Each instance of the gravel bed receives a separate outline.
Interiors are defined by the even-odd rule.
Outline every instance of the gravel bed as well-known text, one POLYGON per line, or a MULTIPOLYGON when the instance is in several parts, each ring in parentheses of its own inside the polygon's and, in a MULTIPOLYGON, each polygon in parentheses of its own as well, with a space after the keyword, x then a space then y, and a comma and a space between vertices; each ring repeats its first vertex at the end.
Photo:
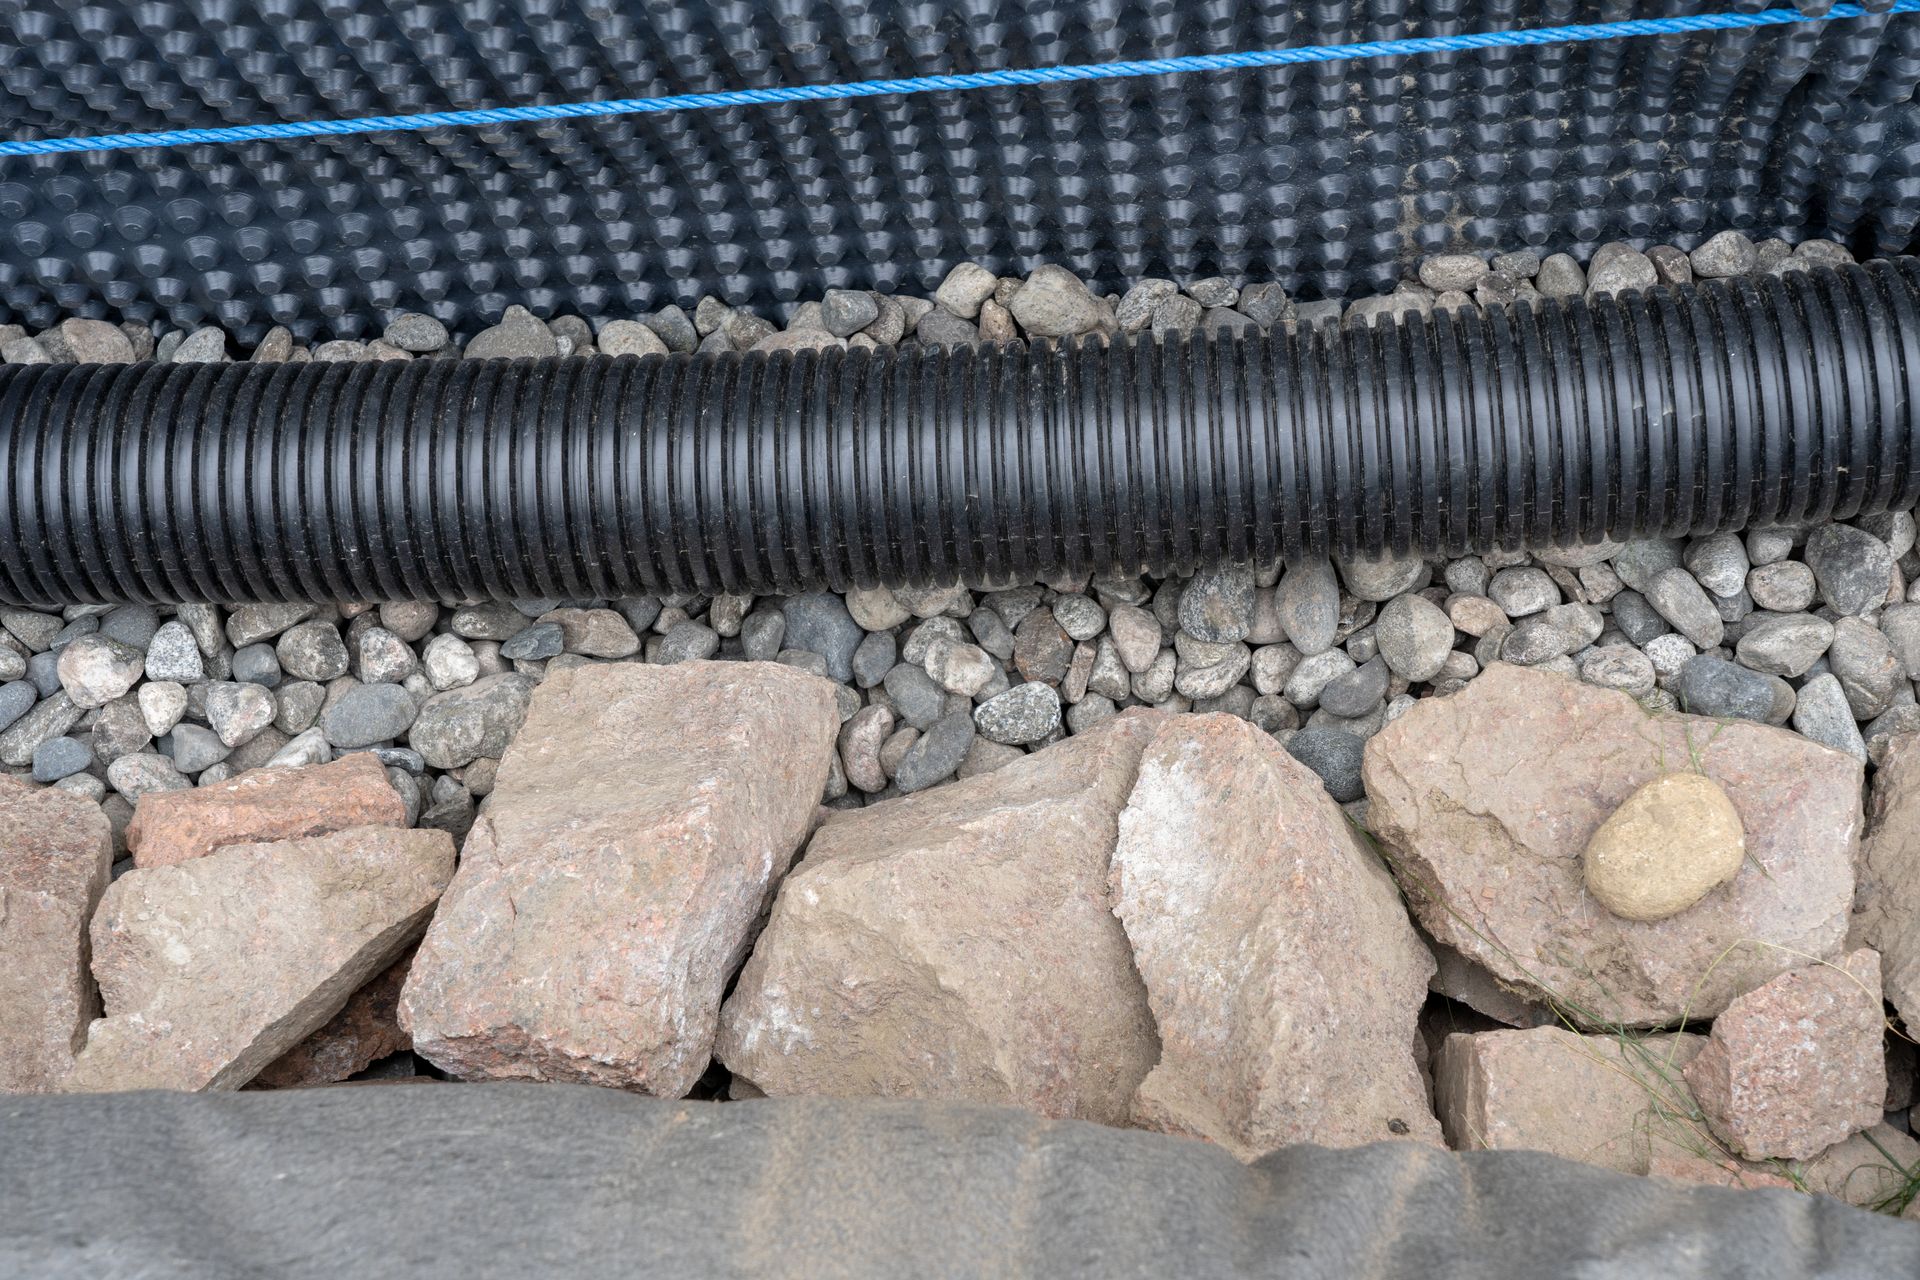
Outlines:
MULTIPOLYGON (((1775 723, 1874 764, 1891 736, 1920 729, 1920 616, 1914 517, 1902 512, 1825 525, 1439 560, 1218 566, 1186 579, 1084 579, 758 598, 693 596, 460 603, 72 607, 56 613, 0 608, 0 767, 99 800, 121 829, 141 794, 220 781, 252 767, 316 763, 353 750, 377 752, 420 823, 464 834, 540 678, 567 665, 600 661, 780 660, 840 683, 841 753, 824 801, 849 807, 991 770, 1135 705, 1233 713, 1275 734, 1345 802, 1359 801, 1363 742, 1421 697, 1452 693, 1494 661, 1533 666, 1631 694, 1648 706, 1775 723)), ((357 360, 850 347, 1308 324, 1629 289, 1852 260, 1830 241, 1789 245, 1724 231, 1692 251, 1603 246, 1584 267, 1566 254, 1439 255, 1391 295, 1351 303, 1292 302, 1278 285, 1144 280, 1121 296, 1098 298, 1066 270, 1042 266, 1022 282, 962 264, 928 300, 838 290, 796 308, 784 328, 713 298, 631 320, 538 319, 519 307, 460 347, 437 320, 397 315, 378 339, 298 347, 278 328, 251 354, 254 360, 357 360)), ((228 360, 233 345, 218 329, 165 333, 72 319, 37 336, 0 324, 0 361, 228 360)))

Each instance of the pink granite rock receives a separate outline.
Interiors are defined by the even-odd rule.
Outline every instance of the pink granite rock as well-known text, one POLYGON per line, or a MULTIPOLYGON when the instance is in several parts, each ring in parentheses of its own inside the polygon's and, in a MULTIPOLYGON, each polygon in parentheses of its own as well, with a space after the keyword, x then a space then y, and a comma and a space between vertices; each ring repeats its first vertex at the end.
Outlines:
POLYGON ((1884 761, 1875 776, 1862 855, 1853 940, 1880 951, 1884 993, 1910 1029, 1920 1029, 1920 735, 1904 735, 1893 740, 1884 761))
POLYGON ((111 827, 98 804, 57 789, 32 789, 8 779, 0 782, 0 1092, 40 1092, 51 1088, 67 1071, 99 1004, 88 968, 88 923, 108 882, 112 853, 111 827))
POLYGON ((1887 1084, 1879 956, 1863 948, 1832 964, 1809 966, 1791 971, 1738 998, 1714 1020, 1707 1046, 1685 1069, 1687 1082, 1713 1130, 1737 1152, 1753 1159, 1780 1158, 1804 1159, 1882 1120, 1887 1084))
POLYGON ((1119 829, 1110 884, 1161 1037, 1161 1056, 1135 1095, 1134 1119, 1145 1127, 1206 1138, 1249 1160, 1296 1141, 1343 1146, 1406 1136, 1437 1142, 1440 1136, 1414 1056, 1418 1017, 1435 967, 1386 871, 1360 841, 1318 777, 1252 723, 1218 714, 1175 718, 1146 747, 1119 829))
POLYGON ((1628 695, 1497 663, 1455 695, 1422 700, 1368 742, 1363 772, 1371 803, 1368 821, 1423 927, 1509 987, 1557 1003, 1588 1027, 1653 1026, 1718 1014, 1734 997, 1805 961, 1836 956, 1845 942, 1860 824, 1860 762, 1781 729, 1681 715, 1649 716, 1628 695), (1718 783, 1741 815, 1747 839, 1746 867, 1693 906, 1661 921, 1639 923, 1612 915, 1586 892, 1579 857, 1597 827, 1638 787, 1667 771, 1696 768, 1718 783))
POLYGON ((1583 1036, 1559 1027, 1449 1035, 1434 1062, 1434 1104, 1450 1145, 1459 1151, 1529 1149, 1635 1174, 1647 1174, 1658 1164, 1664 1174, 1706 1181, 1720 1180, 1706 1165, 1721 1167, 1725 1153, 1700 1120, 1683 1076, 1684 1067, 1700 1050, 1705 1038, 1693 1035, 1628 1036, 1583 1036))
POLYGON ((808 831, 826 782, 840 720, 831 683, 774 663, 692 662, 674 665, 598 664, 554 673, 536 690, 524 724, 500 764, 494 789, 466 841, 458 873, 413 963, 400 1012, 418 1053, 461 1078, 564 1079, 682 1097, 707 1067, 723 989, 742 959, 771 893, 808 831))
POLYGON ((131 870, 109 887, 92 924, 93 966, 106 1006, 59 1088, 71 1092, 154 1088, 232 1090, 240 1087, 338 1013, 351 996, 417 938, 454 869, 454 848, 444 831, 362 827, 322 836, 260 844, 232 845, 173 866, 131 870))
POLYGON ((829 818, 811 840, 806 857, 781 890, 773 915, 723 1012, 717 1055, 735 1074, 736 1097, 753 1093, 905 1096, 1015 1104, 1052 1116, 1125 1124, 1132 1094, 1159 1052, 1144 988, 1133 966, 1125 933, 1109 908, 1106 883, 1119 814, 1134 780, 1141 751, 1162 717, 1137 710, 986 775, 829 818))

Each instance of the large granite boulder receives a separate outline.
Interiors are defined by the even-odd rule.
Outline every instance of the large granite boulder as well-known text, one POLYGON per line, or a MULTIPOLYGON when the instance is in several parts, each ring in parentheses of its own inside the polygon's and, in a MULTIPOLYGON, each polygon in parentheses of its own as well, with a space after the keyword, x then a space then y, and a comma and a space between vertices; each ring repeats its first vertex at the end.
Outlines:
POLYGON ((493 792, 466 840, 458 873, 419 950, 402 996, 401 1018, 419 1053, 459 1077, 573 1080, 678 1097, 687 1093, 708 1065, 723 990, 740 963, 773 890, 808 832, 827 780, 839 722, 831 683, 774 663, 692 662, 674 665, 607 664, 553 673, 535 692, 523 726, 501 762, 493 792))
POLYGON ((1134 1098, 1134 1118, 1147 1127, 1206 1138, 1249 1160, 1298 1141, 1340 1146, 1406 1136, 1441 1141, 1412 1049, 1434 961, 1412 926, 1392 880, 1315 776, 1256 725, 1228 715, 1204 715, 1170 721, 1149 742, 1120 824, 1110 885, 1144 982, 1161 1042, 1161 1055, 1134 1098))
POLYGON ((453 841, 442 831, 362 827, 321 836, 269 843, 232 845, 177 865, 128 871, 108 888, 92 926, 93 966, 106 1006, 60 1088, 69 1092, 140 1089, 237 1089, 340 1012, 350 997, 416 939, 454 871, 453 841))
POLYGON ((1859 761, 1782 729, 1685 715, 1649 715, 1627 695, 1567 680, 1555 674, 1496 664, 1455 695, 1422 700, 1369 741, 1364 762, 1370 826, 1423 927, 1513 989, 1552 1002, 1581 1025, 1646 1027, 1713 1017, 1735 997, 1800 964, 1835 957, 1845 942, 1861 822, 1859 761), (1586 891, 1579 857, 1600 825, 1643 784, 1670 771, 1702 771, 1723 789, 1744 823, 1747 857, 1743 870, 1691 907, 1660 921, 1638 922, 1614 915, 1586 891))
POLYGON ((1126 1123, 1132 1094, 1160 1051, 1143 986, 1105 888, 1121 810, 1132 787, 1141 751, 1164 717, 1135 710, 990 774, 829 818, 813 837, 804 860, 787 882, 723 1015, 716 1051, 740 1087, 770 1094, 888 1095, 1015 1103, 1046 1115, 1126 1123))
POLYGON ((89 965, 88 924, 108 882, 113 850, 111 826, 99 806, 82 797, 54 789, 34 789, 8 779, 0 782, 0 1093, 45 1091, 67 1073, 88 1025, 99 1009, 89 965))

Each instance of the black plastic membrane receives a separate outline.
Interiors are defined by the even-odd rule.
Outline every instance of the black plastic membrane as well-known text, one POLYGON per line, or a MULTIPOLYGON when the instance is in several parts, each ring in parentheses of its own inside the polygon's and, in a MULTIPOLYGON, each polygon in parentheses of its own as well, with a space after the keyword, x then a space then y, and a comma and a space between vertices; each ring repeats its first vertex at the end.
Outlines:
POLYGON ((1183 573, 1208 560, 1478 550, 1848 517, 1920 500, 1914 379, 1920 378, 1920 258, 1594 298, 1414 315, 1399 321, 1262 334, 969 348, 320 364, 17 366, 0 369, 0 600, 19 602, 579 598, 673 591, 767 593, 881 583, 1029 581, 1057 572, 1183 573))
MULTIPOLYGON (((422 310, 469 334, 518 301, 540 314, 627 315, 710 293, 764 308, 845 287, 926 292, 960 260, 1014 275, 1056 261, 1108 290, 1147 275, 1277 278, 1303 299, 1385 291, 1421 256, 1450 248, 1588 251, 1609 239, 1690 245, 1719 229, 1844 240, 1863 256, 1906 251, 1920 213, 1920 20, 1877 14, 1835 23, 1087 84, 612 118, 586 122, 0 160, 0 321, 43 327, 70 315, 223 327, 249 343, 278 321, 302 338, 368 336, 398 309, 422 310)), ((0 119, 8 136, 31 137, 406 113, 1196 54, 1766 7, 1766 0, 1074 0, 630 0, 248 0, 0 1, 0 119)))

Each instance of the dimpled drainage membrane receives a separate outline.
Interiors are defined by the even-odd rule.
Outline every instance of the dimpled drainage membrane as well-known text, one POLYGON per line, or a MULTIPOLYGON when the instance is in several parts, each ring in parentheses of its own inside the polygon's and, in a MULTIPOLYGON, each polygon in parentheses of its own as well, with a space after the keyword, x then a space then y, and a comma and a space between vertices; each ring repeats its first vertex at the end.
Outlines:
MULTIPOLYGON (((1107 290, 1144 275, 1276 277, 1303 299, 1387 290, 1419 257, 1448 247, 1590 249, 1612 239, 1690 243, 1719 228, 1842 239, 1864 256, 1905 250, 1920 212, 1920 16, 1870 15, 1753 30, 1330 63, 1314 66, 434 131, 0 160, 0 320, 40 328, 68 315, 220 325, 249 343, 278 321, 303 338, 361 335, 399 308, 421 310, 469 333, 518 301, 540 313, 625 314, 711 294, 769 307, 838 286, 928 292, 958 260, 1015 275, 1057 261, 1107 290)), ((1109 61, 1710 12, 1729 4, 1480 0, 1261 2, 785 0, 776 3, 542 0, 375 4, 370 0, 165 0, 80 6, 48 0, 0 0, 0 115, 7 138, 32 138, 430 111, 1109 61)))

